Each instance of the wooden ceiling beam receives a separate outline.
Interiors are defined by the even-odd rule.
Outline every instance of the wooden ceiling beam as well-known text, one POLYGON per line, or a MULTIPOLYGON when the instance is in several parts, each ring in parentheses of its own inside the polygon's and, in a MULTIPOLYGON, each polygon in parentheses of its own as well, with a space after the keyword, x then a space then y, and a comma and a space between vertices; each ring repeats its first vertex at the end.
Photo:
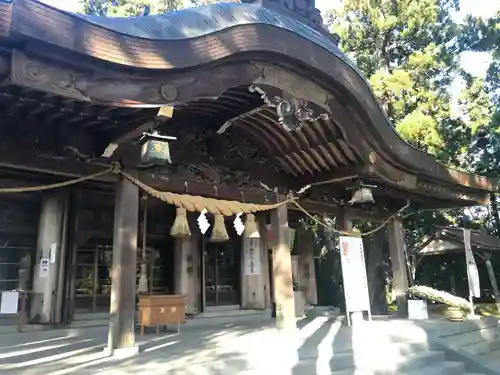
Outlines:
MULTIPOLYGON (((182 170, 177 173, 170 174, 161 174, 144 171, 137 171, 137 177, 146 184, 158 190, 179 193, 186 193, 232 200, 260 203, 274 203, 276 199, 276 193, 267 191, 263 188, 259 190, 242 186, 232 185, 228 183, 218 186, 204 182, 184 180, 182 170)), ((89 163, 37 156, 32 154, 20 153, 0 153, 0 168, 18 171, 29 172, 71 179, 87 176, 102 171, 108 167, 105 163, 89 163)), ((118 182, 120 176, 113 174, 108 174, 94 179, 93 182, 112 184, 118 182)))
MULTIPOLYGON (((28 152, 11 152, 9 153, 0 153, 0 167, 20 171, 44 174, 59 177, 66 177, 69 179, 77 178, 93 174, 106 169, 106 164, 93 164, 74 161, 70 161, 58 158, 51 158, 39 156, 28 152)), ((95 179, 94 181, 109 183, 113 183, 118 181, 118 176, 109 174, 95 179)))
MULTIPOLYGON (((340 216, 343 212, 349 219, 353 220, 357 219, 377 222, 381 222, 388 219, 392 215, 396 213, 396 210, 392 211, 387 211, 375 206, 368 210, 367 210, 352 206, 343 206, 343 207, 332 204, 326 204, 323 202, 318 202, 306 199, 300 201, 300 205, 311 214, 315 214, 320 216, 325 215, 333 217, 340 216)), ((295 212, 303 212, 300 209, 292 204, 290 204, 289 209, 295 212)), ((317 218, 321 220, 321 216, 317 218)))

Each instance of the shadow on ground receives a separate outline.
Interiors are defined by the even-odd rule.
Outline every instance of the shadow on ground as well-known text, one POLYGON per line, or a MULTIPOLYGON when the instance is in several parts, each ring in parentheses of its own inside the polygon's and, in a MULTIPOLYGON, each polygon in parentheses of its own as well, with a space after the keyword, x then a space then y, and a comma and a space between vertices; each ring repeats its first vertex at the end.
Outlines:
POLYGON ((185 328, 181 333, 163 333, 158 336, 154 333, 137 338, 141 351, 139 355, 120 360, 106 356, 104 349, 107 339, 107 327, 97 327, 78 330, 58 330, 20 334, 0 335, 0 374, 5 375, 95 375, 149 374, 190 375, 231 375, 245 372, 255 374, 308 375, 362 367, 368 364, 378 370, 398 373, 398 366, 402 365, 406 355, 425 349, 429 338, 428 334, 438 323, 431 322, 389 321, 379 321, 352 329, 344 325, 342 320, 323 317, 299 321, 299 330, 293 334, 278 334, 274 327, 274 322, 270 319, 208 327, 185 328), (403 342, 404 346, 392 345, 403 342), (397 360, 387 361, 389 357, 397 360))

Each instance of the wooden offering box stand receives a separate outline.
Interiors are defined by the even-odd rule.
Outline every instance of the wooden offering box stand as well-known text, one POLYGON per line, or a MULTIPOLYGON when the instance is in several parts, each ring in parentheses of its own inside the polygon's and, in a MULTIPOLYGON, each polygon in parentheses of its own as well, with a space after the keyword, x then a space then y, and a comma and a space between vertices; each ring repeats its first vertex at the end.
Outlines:
POLYGON ((180 324, 185 322, 185 310, 186 300, 185 296, 179 295, 148 295, 144 294, 139 296, 139 314, 138 318, 141 331, 141 336, 144 335, 144 327, 151 327, 156 326, 157 335, 159 332, 160 326, 164 326, 172 324, 177 324, 177 331, 180 332, 180 324))

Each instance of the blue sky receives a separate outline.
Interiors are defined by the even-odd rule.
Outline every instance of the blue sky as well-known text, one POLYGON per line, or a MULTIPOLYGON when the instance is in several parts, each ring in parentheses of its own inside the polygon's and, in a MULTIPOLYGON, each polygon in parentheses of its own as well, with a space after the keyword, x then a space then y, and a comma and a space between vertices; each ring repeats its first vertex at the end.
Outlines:
MULTIPOLYGON (((500 8, 500 0, 461 0, 461 12, 456 17, 461 20, 466 14, 473 14, 479 16, 492 16, 496 10, 500 8)), ((468 53, 462 55, 462 64, 464 68, 474 75, 483 75, 490 62, 490 58, 487 54, 473 53, 468 53)), ((59 8, 70 11, 78 9, 79 0, 41 0, 59 8)), ((323 11, 338 6, 341 2, 341 0, 316 0, 316 6, 323 11)))

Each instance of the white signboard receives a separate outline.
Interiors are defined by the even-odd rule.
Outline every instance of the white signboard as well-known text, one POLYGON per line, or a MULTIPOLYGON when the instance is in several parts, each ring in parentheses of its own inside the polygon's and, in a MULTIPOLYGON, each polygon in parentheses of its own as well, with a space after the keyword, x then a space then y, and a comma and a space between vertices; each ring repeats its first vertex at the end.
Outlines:
POLYGON ((408 300, 408 319, 413 320, 425 320, 429 319, 428 312, 427 301, 421 300, 408 300))
POLYGON ((465 229, 465 227, 463 231, 464 235, 464 243, 466 259, 467 267, 467 272, 469 287, 469 293, 470 297, 480 297, 480 282, 479 277, 478 270, 472 250, 471 245, 471 234, 470 229, 465 229))
POLYGON ((370 312, 370 304, 364 253, 362 238, 358 237, 352 237, 340 236, 339 239, 344 289, 346 305, 346 310, 348 313, 353 312, 359 312, 366 311, 370 312))
POLYGON ((244 240, 248 241, 244 253, 245 275, 260 275, 260 259, 261 245, 260 238, 247 238, 244 240))
POLYGON ((47 278, 48 276, 50 263, 49 262, 49 258, 43 258, 40 260, 39 277, 42 278, 47 278))
POLYGON ((5 291, 1 293, 0 314, 17 314, 18 310, 19 292, 15 291, 5 291))

